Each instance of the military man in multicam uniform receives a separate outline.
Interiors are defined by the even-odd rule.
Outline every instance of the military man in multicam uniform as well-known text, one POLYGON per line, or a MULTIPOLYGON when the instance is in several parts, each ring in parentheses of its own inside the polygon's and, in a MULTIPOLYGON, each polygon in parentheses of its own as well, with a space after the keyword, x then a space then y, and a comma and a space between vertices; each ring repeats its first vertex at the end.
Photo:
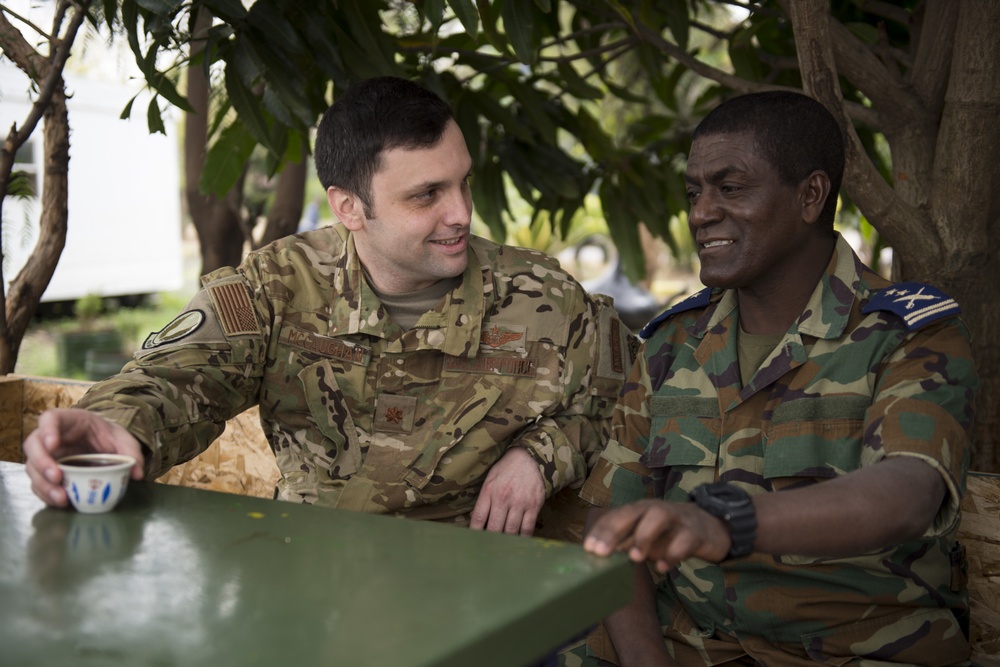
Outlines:
POLYGON ((714 110, 696 130, 686 174, 690 203, 690 228, 699 250, 702 281, 709 287, 655 319, 642 332, 644 343, 616 409, 610 442, 581 492, 597 509, 583 546, 598 555, 624 550, 637 564, 634 602, 612 616, 582 645, 562 656, 565 665, 954 665, 969 660, 964 554, 955 537, 967 466, 975 374, 966 330, 953 300, 928 285, 889 283, 867 268, 831 226, 843 168, 843 144, 836 121, 819 103, 799 94, 782 92, 736 97, 714 110))
POLYGON ((606 439, 614 402, 631 362, 629 334, 607 301, 589 296, 554 260, 539 252, 500 245, 471 236, 470 158, 464 140, 444 101, 415 84, 386 76, 353 86, 326 114, 318 132, 315 162, 339 224, 283 239, 250 255, 238 268, 224 268, 203 278, 203 287, 176 320, 150 337, 121 374, 94 386, 74 410, 46 414, 24 445, 36 494, 52 505, 66 505, 51 455, 78 448, 121 450, 143 461, 134 474, 152 478, 204 451, 222 431, 228 418, 255 404, 282 474, 276 496, 284 500, 459 523, 509 533, 533 534, 542 503, 562 490, 581 485, 606 439), (81 427, 94 437, 77 437, 81 427))

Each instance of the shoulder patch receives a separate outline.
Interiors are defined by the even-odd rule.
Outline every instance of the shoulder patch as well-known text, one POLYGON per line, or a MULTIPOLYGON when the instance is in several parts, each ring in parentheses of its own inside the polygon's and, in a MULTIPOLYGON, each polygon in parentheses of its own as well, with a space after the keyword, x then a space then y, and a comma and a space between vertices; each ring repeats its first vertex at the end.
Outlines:
POLYGON ((638 336, 644 340, 649 338, 662 322, 672 316, 692 309, 704 307, 709 305, 712 293, 712 289, 707 287, 679 302, 667 310, 653 318, 648 324, 643 327, 638 336))
POLYGON ((915 330, 939 319, 961 313, 960 307, 955 300, 937 288, 921 283, 910 282, 896 284, 873 293, 862 309, 862 313, 869 314, 876 311, 889 311, 902 318, 910 331, 915 330))
POLYGON ((159 331, 149 335, 142 346, 143 350, 153 349, 183 339, 197 331, 205 321, 205 313, 198 309, 192 309, 181 314, 159 331))
POLYGON ((246 284, 239 280, 232 281, 228 280, 206 285, 206 289, 209 293, 214 304, 223 330, 227 337, 243 335, 258 334, 260 330, 246 284))

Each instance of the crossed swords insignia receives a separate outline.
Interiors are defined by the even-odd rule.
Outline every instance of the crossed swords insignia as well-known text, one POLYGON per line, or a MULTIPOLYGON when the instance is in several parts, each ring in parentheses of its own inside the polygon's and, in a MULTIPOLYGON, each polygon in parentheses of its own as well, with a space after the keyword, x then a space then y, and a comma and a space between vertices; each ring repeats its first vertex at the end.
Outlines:
POLYGON ((912 310, 918 301, 933 301, 939 298, 934 295, 929 295, 923 294, 923 287, 914 294, 910 294, 908 290, 890 290, 885 293, 888 295, 898 295, 899 298, 892 299, 894 303, 906 302, 906 310, 912 310))

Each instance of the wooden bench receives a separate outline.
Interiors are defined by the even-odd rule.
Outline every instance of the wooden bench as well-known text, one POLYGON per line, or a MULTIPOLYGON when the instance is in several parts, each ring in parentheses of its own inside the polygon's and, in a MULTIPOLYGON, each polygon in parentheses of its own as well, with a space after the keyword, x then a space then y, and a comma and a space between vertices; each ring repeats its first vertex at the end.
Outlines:
MULTIPOLYGON (((962 505, 963 512, 959 538, 967 549, 969 564, 969 586, 971 602, 971 620, 970 637, 974 648, 973 658, 980 667, 1000 667, 1000 475, 973 472, 969 475, 967 492, 962 505)), ((195 460, 174 468, 157 482, 267 498, 272 497, 279 474, 272 455, 260 429, 257 410, 253 409, 230 421, 224 434, 204 453, 195 460)), ((40 413, 49 408, 70 406, 83 394, 91 383, 11 375, 0 378, 0 460, 22 462, 21 441, 34 427, 40 413)))

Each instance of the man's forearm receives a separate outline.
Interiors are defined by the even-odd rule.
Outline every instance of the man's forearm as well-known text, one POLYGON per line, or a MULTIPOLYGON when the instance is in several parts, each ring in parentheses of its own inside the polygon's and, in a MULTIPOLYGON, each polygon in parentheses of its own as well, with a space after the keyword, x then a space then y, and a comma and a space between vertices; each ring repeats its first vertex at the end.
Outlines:
POLYGON ((622 667, 657 666, 670 666, 676 664, 668 654, 656 612, 655 599, 655 588, 646 563, 635 564, 634 588, 632 601, 627 605, 604 620, 604 624, 613 643, 622 667))
POLYGON ((945 496, 945 485, 938 471, 926 462, 916 458, 899 456, 891 458, 836 479, 820 483, 807 488, 760 495, 754 498, 758 524, 755 552, 837 557, 855 555, 919 537, 929 527, 945 496))

